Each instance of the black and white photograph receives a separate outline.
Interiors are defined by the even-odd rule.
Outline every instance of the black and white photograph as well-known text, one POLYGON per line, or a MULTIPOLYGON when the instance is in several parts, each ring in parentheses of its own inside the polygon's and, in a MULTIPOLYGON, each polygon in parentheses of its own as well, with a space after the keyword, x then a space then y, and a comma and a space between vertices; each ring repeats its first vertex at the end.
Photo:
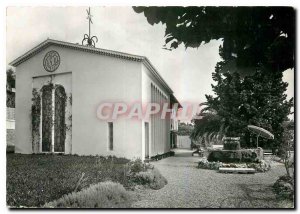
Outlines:
POLYGON ((292 5, 267 5, 237 6, 233 3, 227 6, 177 5, 136 6, 98 5, 95 1, 93 5, 38 6, 5 5, 5 59, 6 105, 2 111, 6 111, 5 149, 6 197, 6 206, 8 210, 23 208, 54 209, 60 208, 173 209, 296 209, 296 139, 295 135, 296 107, 296 19, 297 7, 292 5))

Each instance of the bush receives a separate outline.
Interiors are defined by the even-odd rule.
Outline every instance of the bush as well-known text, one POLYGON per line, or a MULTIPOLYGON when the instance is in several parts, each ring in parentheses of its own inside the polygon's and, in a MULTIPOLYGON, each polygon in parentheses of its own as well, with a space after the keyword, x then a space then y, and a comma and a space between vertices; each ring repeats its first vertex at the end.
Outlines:
POLYGON ((222 167, 223 163, 222 165, 222 162, 209 162, 206 158, 202 158, 202 160, 201 158, 198 164, 198 168, 206 169, 217 170, 220 168, 218 167, 222 167))
POLYGON ((226 150, 219 150, 221 151, 214 150, 216 151, 211 151, 209 155, 208 156, 208 161, 213 162, 240 162, 242 157, 241 153, 240 151, 226 150))
POLYGON ((158 190, 165 186, 167 183, 167 182, 166 178, 161 175, 161 174, 157 169, 153 168, 146 171, 137 173, 134 177, 134 182, 141 185, 148 186, 152 189, 158 190))
POLYGON ((48 203, 43 206, 46 208, 126 208, 130 207, 132 199, 131 195, 128 193, 122 185, 110 181, 106 182, 100 183, 90 186, 90 187, 79 192, 75 192, 65 195, 61 198, 52 202, 48 203))
POLYGON ((280 177, 279 178, 276 182, 275 182, 273 186, 274 190, 276 193, 278 198, 281 199, 286 199, 293 200, 294 196, 294 181, 292 177, 285 175, 280 177))
POLYGON ((6 153, 14 153, 15 151, 15 146, 13 145, 7 145, 6 149, 6 153))
POLYGON ((131 173, 137 173, 143 171, 145 171, 145 165, 141 159, 140 158, 136 158, 138 159, 133 160, 128 163, 130 170, 131 173))
POLYGON ((259 160, 259 158, 256 152, 258 152, 254 149, 245 149, 241 150, 215 150, 210 152, 207 159, 212 162, 214 161, 218 162, 217 161, 229 163, 246 162, 258 162, 259 160))
POLYGON ((128 163, 129 169, 127 176, 129 181, 132 185, 130 186, 134 187, 137 185, 141 185, 150 187, 152 189, 158 189, 162 188, 166 183, 167 185, 167 180, 163 177, 157 169, 154 169, 154 166, 148 163, 142 163, 144 162, 140 159, 136 159, 134 160, 133 160, 128 163))
POLYGON ((148 163, 144 163, 140 158, 136 158, 138 159, 132 160, 128 163, 129 170, 128 174, 129 176, 133 176, 138 173, 141 172, 147 171, 148 169, 152 169, 153 167, 152 165, 148 163))
POLYGON ((258 157, 256 152, 254 150, 248 149, 244 149, 246 150, 240 150, 241 152, 241 161, 246 162, 256 162, 258 161, 257 157, 258 157))
POLYGON ((270 170, 271 168, 271 167, 270 163, 263 160, 262 160, 257 163, 248 163, 247 166, 249 168, 253 168, 258 172, 265 172, 270 170))
POLYGON ((240 142, 238 141, 226 141, 224 144, 224 150, 239 150, 241 149, 240 144, 240 142))

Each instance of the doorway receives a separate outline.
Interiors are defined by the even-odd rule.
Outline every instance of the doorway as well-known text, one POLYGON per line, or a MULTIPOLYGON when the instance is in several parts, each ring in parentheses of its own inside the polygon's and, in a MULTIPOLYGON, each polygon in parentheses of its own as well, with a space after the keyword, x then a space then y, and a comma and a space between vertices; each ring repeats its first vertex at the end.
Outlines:
POLYGON ((56 152, 65 153, 65 140, 66 136, 65 117, 66 99, 66 95, 64 87, 60 85, 54 85, 51 84, 43 86, 42 91, 42 133, 41 143, 42 145, 42 152, 56 152))
POLYGON ((147 158, 148 160, 149 156, 149 123, 147 122, 145 122, 145 158, 147 158))

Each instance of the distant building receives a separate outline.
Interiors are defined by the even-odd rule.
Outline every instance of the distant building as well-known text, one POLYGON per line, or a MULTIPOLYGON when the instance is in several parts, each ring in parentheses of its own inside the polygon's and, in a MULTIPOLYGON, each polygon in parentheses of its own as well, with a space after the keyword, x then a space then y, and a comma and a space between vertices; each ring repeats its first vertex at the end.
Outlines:
MULTIPOLYGON (((6 92, 6 137, 7 145, 14 145, 15 141, 15 94, 14 81, 15 83, 14 79, 13 79, 13 83, 7 80, 9 79, 7 77, 6 92)), ((10 78, 12 78, 14 77, 10 76, 10 78)), ((11 72, 13 72, 12 69, 11 72)))
POLYGON ((8 145, 14 145, 15 141, 15 108, 8 108, 7 106, 6 111, 6 140, 8 145))

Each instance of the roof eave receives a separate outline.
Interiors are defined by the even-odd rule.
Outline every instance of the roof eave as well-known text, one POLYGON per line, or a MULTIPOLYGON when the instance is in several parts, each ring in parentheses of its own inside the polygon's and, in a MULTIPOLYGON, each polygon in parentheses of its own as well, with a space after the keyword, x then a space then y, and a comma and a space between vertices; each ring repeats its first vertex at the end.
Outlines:
POLYGON ((125 53, 114 51, 103 49, 91 47, 89 47, 77 44, 55 40, 49 39, 47 39, 33 48, 11 62, 8 64, 14 67, 18 66, 19 65, 40 52, 45 48, 51 46, 49 45, 54 45, 69 48, 93 53, 125 59, 133 61, 138 61, 143 63, 153 74, 158 80, 166 89, 171 95, 173 92, 172 90, 160 75, 152 64, 148 59, 147 57, 125 53))
POLYGON ((8 64, 14 67, 18 66, 20 64, 25 61, 33 55, 34 55, 40 52, 42 48, 43 49, 46 46, 49 41, 49 39, 46 40, 39 44, 35 47, 28 51, 11 62, 8 64))
POLYGON ((182 108, 182 106, 178 100, 174 95, 175 94, 171 94, 171 104, 174 103, 178 103, 178 108, 182 108))

